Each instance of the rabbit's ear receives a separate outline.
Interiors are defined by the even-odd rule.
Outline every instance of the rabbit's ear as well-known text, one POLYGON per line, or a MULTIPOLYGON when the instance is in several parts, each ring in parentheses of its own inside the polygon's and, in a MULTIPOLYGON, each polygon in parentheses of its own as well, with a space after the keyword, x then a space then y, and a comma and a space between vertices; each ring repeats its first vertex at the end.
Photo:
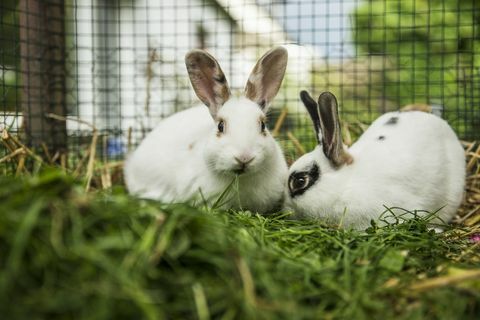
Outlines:
POLYGON ((335 96, 329 92, 324 92, 319 96, 318 103, 320 118, 320 124, 322 135, 322 147, 324 153, 334 167, 338 168, 346 164, 351 164, 353 160, 352 156, 344 149, 342 139, 341 131, 338 114, 338 105, 335 96))
POLYGON ((185 61, 188 73, 194 90, 199 99, 208 107, 213 118, 216 119, 216 116, 219 109, 229 98, 231 94, 227 81, 224 74, 215 58, 203 50, 195 49, 188 52, 185 57, 185 61))
POLYGON ((272 49, 262 56, 255 66, 250 75, 245 88, 245 96, 249 99, 255 102, 265 111, 270 103, 276 95, 280 87, 285 73, 288 57, 288 53, 286 49, 282 47, 277 47, 272 49))
POLYGON ((311 97, 307 91, 303 90, 300 93, 300 97, 309 114, 314 126, 316 136, 318 143, 321 143, 321 136, 319 136, 321 123, 320 125, 320 118, 318 106, 317 102, 311 97))

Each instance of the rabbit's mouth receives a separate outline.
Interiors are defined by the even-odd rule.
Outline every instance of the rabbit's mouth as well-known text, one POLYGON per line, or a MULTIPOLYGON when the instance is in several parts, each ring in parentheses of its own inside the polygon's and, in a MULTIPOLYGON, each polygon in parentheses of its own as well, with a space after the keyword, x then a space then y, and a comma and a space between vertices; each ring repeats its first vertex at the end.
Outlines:
POLYGON ((231 169, 230 172, 231 173, 235 174, 237 176, 248 176, 252 174, 254 174, 258 171, 256 166, 252 165, 241 165, 239 166, 231 169))
POLYGON ((241 177, 249 175, 252 171, 250 167, 248 166, 234 166, 236 167, 225 168, 221 170, 217 170, 219 171, 217 172, 223 176, 229 177, 233 177, 238 176, 236 177, 243 176, 241 177))
POLYGON ((245 173, 247 169, 247 165, 244 164, 242 165, 238 168, 231 171, 236 175, 241 175, 245 173))
POLYGON ((241 175, 247 172, 247 168, 248 170, 251 166, 251 164, 255 158, 254 156, 247 159, 245 157, 241 158, 234 157, 237 163, 237 166, 231 170, 231 171, 237 175, 241 175))

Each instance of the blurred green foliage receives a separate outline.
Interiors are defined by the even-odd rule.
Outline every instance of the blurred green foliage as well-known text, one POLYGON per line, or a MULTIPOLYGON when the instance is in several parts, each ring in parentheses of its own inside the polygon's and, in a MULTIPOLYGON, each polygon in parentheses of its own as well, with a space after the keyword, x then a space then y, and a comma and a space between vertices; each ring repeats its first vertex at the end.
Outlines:
MULTIPOLYGON (((411 103, 422 103, 444 105, 444 115, 464 138, 480 138, 480 76, 480 34, 478 30, 480 26, 480 2, 473 0, 454 1, 450 0, 411 0, 407 1, 391 0, 368 0, 358 6, 353 14, 354 33, 353 38, 360 56, 367 55, 381 58, 385 67, 380 73, 378 95, 386 97, 399 107, 411 103)), ((369 86, 376 86, 371 81, 369 86)))

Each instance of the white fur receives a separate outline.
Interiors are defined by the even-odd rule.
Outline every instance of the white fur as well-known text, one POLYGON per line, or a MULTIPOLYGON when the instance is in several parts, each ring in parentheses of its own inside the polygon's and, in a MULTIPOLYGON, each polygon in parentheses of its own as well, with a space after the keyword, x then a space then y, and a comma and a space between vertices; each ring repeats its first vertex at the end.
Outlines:
MULTIPOLYGON (((455 134, 447 122, 431 114, 415 112, 389 113, 380 116, 348 151, 353 157, 353 163, 334 170, 319 145, 313 151, 303 156, 292 165, 289 172, 300 171, 315 161, 320 169, 320 179, 303 194, 292 199, 287 191, 287 205, 296 211, 299 215, 314 218, 321 218, 329 222, 358 229, 369 227, 371 218, 376 221, 385 210, 384 206, 402 208, 408 210, 423 210, 434 212, 442 208, 438 213, 438 217, 445 222, 449 222, 455 214, 461 202, 465 183, 465 158, 464 151, 455 134), (398 123, 391 125, 384 125, 393 116, 398 118, 398 123), (378 136, 384 136, 385 140, 379 140, 378 136)), ((394 210, 398 214, 402 210, 394 210)))
POLYGON ((238 193, 230 197, 226 207, 247 209, 258 212, 268 212, 280 206, 283 198, 284 184, 288 169, 280 147, 267 130, 265 135, 261 133, 260 118, 265 116, 257 104, 246 98, 231 98, 219 109, 217 119, 225 119, 225 133, 217 137, 217 122, 212 119, 207 107, 199 106, 177 113, 163 120, 146 138, 126 161, 125 170, 126 183, 130 192, 141 197, 168 202, 181 202, 199 198, 199 190, 204 197, 214 201, 236 177, 232 170, 238 165, 233 157, 255 157, 245 173, 238 176, 238 193))

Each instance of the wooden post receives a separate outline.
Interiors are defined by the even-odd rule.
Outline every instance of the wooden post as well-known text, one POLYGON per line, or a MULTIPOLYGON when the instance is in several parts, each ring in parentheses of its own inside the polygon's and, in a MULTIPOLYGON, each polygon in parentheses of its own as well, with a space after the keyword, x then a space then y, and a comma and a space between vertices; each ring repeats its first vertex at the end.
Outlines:
POLYGON ((37 147, 44 143, 48 146, 48 150, 52 155, 58 152, 63 155, 67 149, 67 134, 65 122, 52 119, 45 116, 50 113, 62 116, 66 116, 66 79, 65 60, 66 56, 65 49, 65 13, 64 0, 19 0, 20 39, 22 95, 22 108, 27 142, 30 146, 37 147))

